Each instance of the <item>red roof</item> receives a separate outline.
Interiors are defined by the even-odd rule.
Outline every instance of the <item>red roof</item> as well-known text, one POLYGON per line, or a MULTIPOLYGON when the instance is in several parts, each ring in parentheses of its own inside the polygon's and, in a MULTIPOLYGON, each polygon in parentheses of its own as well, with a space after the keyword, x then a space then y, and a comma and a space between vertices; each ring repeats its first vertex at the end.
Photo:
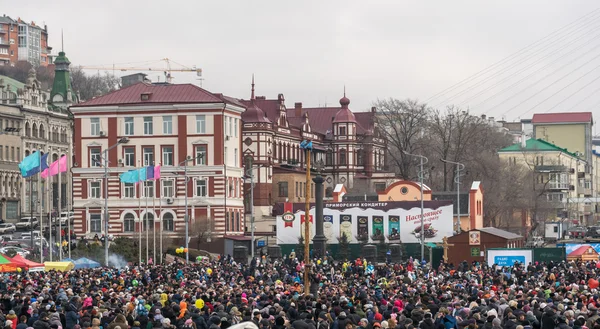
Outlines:
POLYGON ((585 123, 593 121, 593 117, 591 112, 568 112, 564 113, 546 113, 534 114, 532 121, 533 124, 546 123, 585 123))
POLYGON ((583 245, 581 246, 570 253, 569 254, 568 256, 579 256, 584 255, 591 247, 597 255, 597 252, 589 245, 583 245))
POLYGON ((211 93, 197 86, 190 84, 151 84, 142 82, 112 92, 77 105, 75 107, 118 105, 149 104, 164 104, 187 103, 222 103, 228 101, 222 95, 211 93), (149 94, 149 100, 142 100, 142 94, 149 94))

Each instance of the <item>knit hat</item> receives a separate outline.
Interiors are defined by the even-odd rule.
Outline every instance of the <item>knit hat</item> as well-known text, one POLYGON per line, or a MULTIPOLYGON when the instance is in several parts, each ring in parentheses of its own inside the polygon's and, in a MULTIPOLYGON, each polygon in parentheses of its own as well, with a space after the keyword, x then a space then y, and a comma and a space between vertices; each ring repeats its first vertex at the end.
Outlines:
POLYGON ((500 319, 496 317, 496 318, 493 319, 492 324, 495 327, 500 327, 501 325, 501 321, 500 319))

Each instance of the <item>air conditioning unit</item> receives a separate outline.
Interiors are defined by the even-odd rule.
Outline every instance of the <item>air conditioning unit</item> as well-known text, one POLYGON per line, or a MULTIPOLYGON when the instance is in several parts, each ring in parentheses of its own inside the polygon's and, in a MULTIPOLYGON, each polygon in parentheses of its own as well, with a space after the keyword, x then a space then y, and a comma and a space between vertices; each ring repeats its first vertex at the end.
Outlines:
POLYGON ((173 198, 168 198, 166 199, 167 203, 168 204, 173 204, 174 200, 173 198))
POLYGON ((118 159, 118 163, 121 164, 123 163, 123 159, 118 159))
POLYGON ((103 137, 107 135, 106 134, 104 131, 100 131, 99 134, 102 138, 103 137))
POLYGON ((225 141, 229 141, 230 140, 230 136, 225 136, 225 141))

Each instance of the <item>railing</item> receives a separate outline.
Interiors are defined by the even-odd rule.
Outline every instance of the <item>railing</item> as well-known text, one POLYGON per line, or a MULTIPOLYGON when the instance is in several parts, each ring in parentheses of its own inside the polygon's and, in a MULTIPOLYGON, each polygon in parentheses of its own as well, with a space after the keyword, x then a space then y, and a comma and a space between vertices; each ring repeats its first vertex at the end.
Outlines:
POLYGON ((537 165, 539 166, 535 166, 535 171, 540 172, 567 172, 568 170, 569 169, 565 166, 561 165, 537 165))
POLYGON ((547 186, 548 186, 549 189, 567 190, 570 188, 570 184, 566 182, 549 181, 547 186))

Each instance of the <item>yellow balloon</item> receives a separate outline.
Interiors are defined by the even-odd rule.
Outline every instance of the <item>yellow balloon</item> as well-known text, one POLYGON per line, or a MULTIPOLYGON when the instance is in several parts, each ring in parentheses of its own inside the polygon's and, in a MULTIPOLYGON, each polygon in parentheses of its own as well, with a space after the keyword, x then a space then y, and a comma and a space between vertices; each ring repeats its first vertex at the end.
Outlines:
POLYGON ((21 268, 17 268, 17 272, 22 272, 22 269, 21 268))
POLYGON ((208 268, 207 271, 208 275, 212 275, 212 271, 213 272, 211 268, 208 268))
POLYGON ((196 308, 200 310, 204 308, 204 304, 205 304, 203 300, 201 299, 197 299, 195 303, 196 308))

